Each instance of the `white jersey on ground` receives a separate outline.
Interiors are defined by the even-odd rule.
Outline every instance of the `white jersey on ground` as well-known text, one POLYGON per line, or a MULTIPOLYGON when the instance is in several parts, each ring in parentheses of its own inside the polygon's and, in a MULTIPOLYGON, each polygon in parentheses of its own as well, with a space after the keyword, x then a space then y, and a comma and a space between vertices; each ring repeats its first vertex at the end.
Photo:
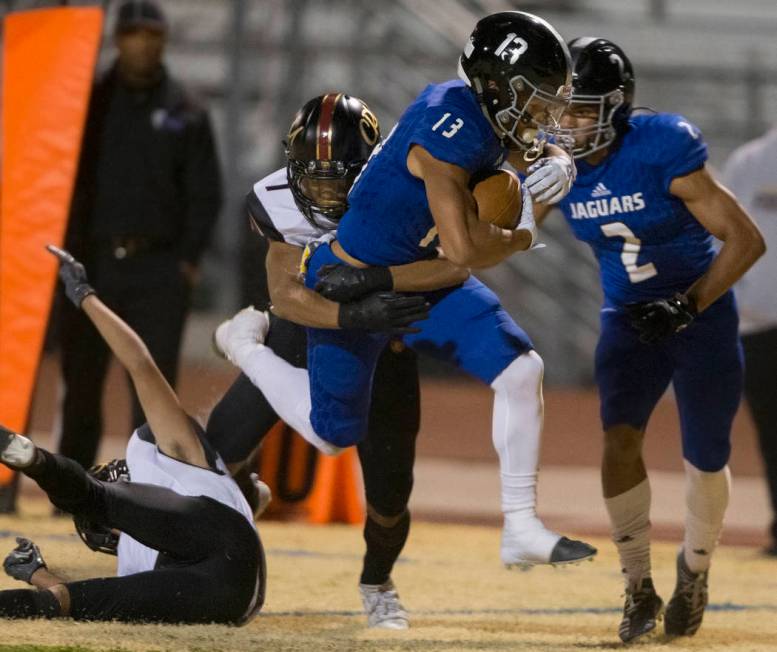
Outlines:
MULTIPOLYGON (((150 484, 170 489, 183 496, 207 496, 235 510, 245 517, 250 524, 255 527, 252 511, 237 485, 229 474, 220 456, 215 455, 214 463, 219 472, 192 465, 172 458, 160 451, 154 442, 142 439, 137 429, 128 442, 126 460, 132 482, 150 484)), ((121 534, 118 547, 118 562, 117 575, 123 576, 153 570, 156 565, 159 552, 140 543, 126 534, 121 534)))
POLYGON ((271 241, 282 242, 302 248, 315 241, 325 241, 333 239, 337 224, 319 215, 317 219, 322 226, 315 226, 304 216, 296 204, 288 183, 286 169, 281 168, 255 183, 247 198, 247 208, 257 226, 261 229, 263 235, 271 241))
POLYGON ((777 237, 777 127, 761 137, 742 146, 733 152, 726 164, 724 172, 724 181, 760 228, 767 245, 767 251, 735 286, 742 333, 751 333, 777 327, 777 237))

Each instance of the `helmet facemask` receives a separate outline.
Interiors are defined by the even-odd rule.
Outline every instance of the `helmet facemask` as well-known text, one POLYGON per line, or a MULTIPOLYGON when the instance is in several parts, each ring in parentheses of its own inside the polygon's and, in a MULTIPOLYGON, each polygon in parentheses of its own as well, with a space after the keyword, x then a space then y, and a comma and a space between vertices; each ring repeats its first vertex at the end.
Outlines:
POLYGON ((521 74, 510 79, 508 93, 500 93, 499 84, 492 80, 487 81, 484 89, 482 78, 476 77, 471 81, 485 114, 499 138, 508 149, 524 152, 524 160, 531 161, 537 159, 542 153, 548 134, 556 131, 559 127, 559 121, 568 105, 572 87, 564 85, 555 92, 550 92, 534 85, 521 74))
POLYGON ((607 147, 613 143, 618 135, 618 129, 616 125, 618 112, 625 103, 625 97, 622 89, 617 89, 602 95, 582 95, 574 94, 569 105, 570 112, 577 107, 590 107, 598 114, 596 120, 593 124, 581 127, 567 128, 557 128, 552 132, 558 139, 568 143, 573 143, 572 152, 575 159, 583 159, 594 153, 607 147))
POLYGON ((495 112, 495 123, 498 130, 502 132, 502 138, 510 141, 508 148, 522 150, 527 161, 534 160, 541 155, 549 132, 552 132, 559 127, 559 121, 568 104, 570 92, 568 88, 563 87, 555 93, 551 93, 535 86, 523 76, 518 76, 511 79, 509 84, 511 100, 510 106, 495 112))
MULTIPOLYGON (((95 523, 82 516, 74 515, 74 522, 78 535, 87 547, 94 551, 115 556, 117 554, 120 532, 107 526, 95 523)), ((130 480, 130 473, 126 461, 122 459, 115 459, 110 462, 93 466, 87 472, 98 481, 111 483, 130 480)))
POLYGON ((297 206, 306 218, 316 227, 329 230, 337 223, 347 209, 347 195, 354 181, 365 162, 364 160, 346 163, 342 161, 304 161, 289 159, 286 170, 289 186, 297 206))

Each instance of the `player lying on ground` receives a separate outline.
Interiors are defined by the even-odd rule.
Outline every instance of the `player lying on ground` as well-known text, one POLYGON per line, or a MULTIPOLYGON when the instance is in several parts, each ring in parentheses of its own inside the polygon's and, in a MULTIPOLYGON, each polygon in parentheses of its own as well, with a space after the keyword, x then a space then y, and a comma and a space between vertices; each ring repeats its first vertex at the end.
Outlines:
POLYGON ((731 286, 764 252, 764 242, 756 226, 728 191, 713 179, 706 166, 707 151, 699 130, 681 115, 661 113, 631 115, 635 84, 632 66, 622 49, 602 38, 579 38, 570 43, 575 69, 572 105, 562 121, 561 135, 574 142, 579 172, 575 185, 559 205, 577 238, 589 244, 600 264, 604 301, 595 363, 605 440, 602 473, 603 491, 626 584, 626 604, 618 635, 627 642, 653 630, 664 606, 652 584, 649 541, 651 493, 641 452, 646 425, 656 404, 672 381, 679 409, 686 480, 686 534, 677 558, 677 584, 666 610, 665 630, 670 635, 693 635, 699 628, 707 601, 707 577, 711 557, 718 540, 729 495, 730 427, 740 402, 742 387, 742 353, 737 331, 738 318, 731 286), (724 243, 716 255, 713 235, 724 243))
POLYGON ((77 620, 116 620, 130 622, 204 623, 211 622, 243 624, 257 614, 264 600, 266 574, 264 554, 250 508, 218 456, 205 445, 193 420, 186 414, 142 342, 130 328, 98 299, 87 281, 83 266, 61 249, 49 248, 59 259, 67 297, 86 313, 130 375, 149 423, 135 431, 128 444, 126 465, 111 464, 108 482, 95 479, 74 461, 38 448, 28 438, 0 427, 0 461, 35 480, 57 508, 76 515, 86 540, 118 555, 118 577, 66 582, 48 570, 35 544, 23 539, 4 562, 5 571, 14 578, 32 584, 37 590, 0 590, 0 618, 70 617, 77 620), (116 539, 111 537, 111 529, 121 532, 116 552, 116 539))
MULTIPOLYGON (((568 190, 575 170, 570 157, 558 148, 544 145, 544 130, 563 110, 572 79, 566 44, 545 21, 521 12, 503 12, 480 20, 460 60, 462 80, 428 86, 406 111, 382 146, 370 159, 350 192, 347 211, 338 225, 335 241, 320 244, 303 260, 307 288, 319 287, 331 298, 346 302, 360 299, 363 293, 391 289, 392 278, 385 268, 435 257, 440 246, 452 263, 489 267, 515 252, 531 248, 535 234, 531 200, 527 197, 517 229, 502 229, 479 220, 469 186, 472 176, 497 169, 505 159, 530 174, 524 186, 536 202, 557 200, 568 190)), ((594 556, 595 549, 546 529, 536 514, 536 483, 542 420, 542 361, 525 333, 505 311, 494 294, 472 276, 460 286, 423 294, 431 306, 429 318, 414 324, 419 331, 403 336, 404 344, 455 364, 494 388, 493 442, 499 455, 505 523, 500 554, 505 565, 570 562, 594 556)), ((263 392, 286 422, 327 453, 361 442, 367 431, 373 372, 390 335, 362 330, 308 328, 308 374, 281 360, 262 343, 268 327, 266 316, 247 310, 217 330, 217 343, 263 392)))
MULTIPOLYGON (((363 101, 342 93, 331 93, 309 100, 296 115, 288 131, 286 146, 287 165, 255 183, 246 201, 251 226, 268 240, 266 268, 273 313, 267 344, 280 358, 301 369, 306 366, 306 326, 336 329, 343 326, 390 332, 425 316, 428 310, 421 296, 404 298, 412 310, 403 316, 399 302, 387 293, 369 294, 362 300, 340 305, 305 287, 299 279, 299 262, 305 246, 330 235, 347 207, 346 196, 353 181, 380 139, 379 121, 363 101), (320 132, 328 133, 328 146, 322 152, 317 139, 320 132)), ((409 497, 412 489, 416 439, 420 417, 417 355, 395 338, 385 346, 376 365, 367 435, 357 446, 364 482, 367 510, 364 534, 366 549, 358 587, 370 627, 405 629, 410 624, 391 577, 392 569, 405 544, 410 526, 409 497)), ((234 473, 246 474, 240 469, 279 418, 263 393, 242 373, 211 413, 206 429, 208 439, 234 473)), ((440 258, 384 270, 391 278, 394 291, 418 291, 458 285, 469 276, 469 271, 440 258)))

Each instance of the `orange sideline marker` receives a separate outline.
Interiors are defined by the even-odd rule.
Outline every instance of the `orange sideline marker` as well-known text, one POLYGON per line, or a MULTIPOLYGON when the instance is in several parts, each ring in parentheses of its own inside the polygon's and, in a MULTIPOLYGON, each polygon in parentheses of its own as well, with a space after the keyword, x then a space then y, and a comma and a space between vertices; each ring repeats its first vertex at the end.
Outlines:
MULTIPOLYGON (((56 277, 56 261, 43 249, 46 243, 62 244, 77 166, 83 128, 102 28, 103 10, 94 7, 31 10, 9 14, 4 20, 2 99, 2 195, 0 199, 0 422, 15 430, 25 430, 56 277)), ((13 475, 8 468, 0 466, 0 488, 12 481, 13 475)))

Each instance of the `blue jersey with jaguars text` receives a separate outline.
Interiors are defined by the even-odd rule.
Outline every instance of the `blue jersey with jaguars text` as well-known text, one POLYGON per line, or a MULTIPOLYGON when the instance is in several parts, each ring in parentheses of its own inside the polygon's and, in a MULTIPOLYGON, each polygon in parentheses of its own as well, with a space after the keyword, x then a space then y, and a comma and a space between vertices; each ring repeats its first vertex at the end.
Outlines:
POLYGON ((667 297, 678 291, 684 291, 706 271, 714 256, 712 236, 692 215, 681 200, 670 194, 669 187, 674 178, 686 175, 702 167, 707 159, 707 150, 699 129, 680 115, 662 113, 633 116, 629 122, 630 128, 616 147, 601 164, 593 166, 579 160, 577 178, 571 191, 559 205, 576 237, 590 245, 599 263, 602 286, 607 306, 621 306, 626 303, 667 297))
POLYGON ((348 200, 350 206, 338 225, 337 239, 348 254, 367 264, 384 266, 404 264, 435 255, 438 241, 423 182, 411 175, 405 162, 412 145, 417 144, 425 148, 435 158, 462 167, 472 174, 499 166, 508 152, 500 143, 470 89, 461 81, 456 80, 428 86, 407 109, 382 145, 370 159, 352 188, 348 200))

